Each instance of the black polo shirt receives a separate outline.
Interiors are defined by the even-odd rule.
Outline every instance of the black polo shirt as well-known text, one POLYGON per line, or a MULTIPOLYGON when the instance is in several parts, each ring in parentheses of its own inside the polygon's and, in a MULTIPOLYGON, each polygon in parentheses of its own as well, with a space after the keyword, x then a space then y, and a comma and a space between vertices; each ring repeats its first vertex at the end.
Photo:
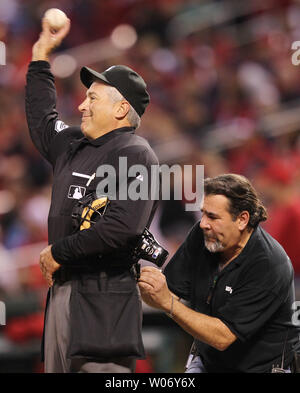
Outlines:
POLYGON ((198 222, 191 230, 186 239, 166 267, 165 272, 170 290, 180 297, 190 302, 191 308, 199 312, 219 318, 237 336, 237 340, 224 351, 219 351, 211 346, 196 340, 198 351, 208 372, 270 372, 272 365, 281 363, 281 357, 286 337, 285 366, 289 365, 292 359, 292 348, 299 342, 299 335, 297 327, 292 324, 292 305, 295 300, 294 293, 293 267, 289 258, 279 243, 260 227, 255 229, 242 252, 220 272, 218 268, 219 264, 218 254, 211 253, 205 248, 203 233, 198 222))

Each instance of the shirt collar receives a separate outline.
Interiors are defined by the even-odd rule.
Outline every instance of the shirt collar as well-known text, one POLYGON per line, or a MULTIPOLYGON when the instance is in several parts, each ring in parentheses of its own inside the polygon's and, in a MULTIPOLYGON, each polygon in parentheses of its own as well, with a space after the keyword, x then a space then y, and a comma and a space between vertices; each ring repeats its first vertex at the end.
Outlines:
POLYGON ((135 128, 131 127, 122 127, 113 130, 95 139, 89 139, 85 137, 81 138, 80 140, 81 142, 90 144, 96 146, 100 146, 107 142, 113 138, 121 134, 128 133, 133 133, 135 132, 135 128))
POLYGON ((260 227, 259 226, 255 228, 251 234, 251 235, 245 246, 239 255, 226 266, 222 271, 226 269, 226 271, 231 270, 237 265, 241 265, 243 261, 247 260, 247 258, 251 252, 251 250, 255 244, 258 235, 258 231, 260 231, 260 227))
POLYGON ((258 235, 258 231, 260 230, 259 226, 255 228, 254 228, 252 233, 241 253, 236 257, 234 261, 239 264, 244 260, 247 255, 249 255, 250 250, 251 250, 255 243, 258 235))
MULTIPOLYGON (((246 259, 254 245, 255 245, 259 230, 260 232, 261 230, 262 229, 258 226, 252 232, 250 237, 245 246, 239 255, 228 264, 221 272, 221 273, 224 271, 228 271, 234 269, 236 265, 241 265, 242 262, 246 259)), ((209 257, 215 268, 219 265, 219 259, 218 255, 207 250, 205 246, 203 244, 204 251, 209 257)))

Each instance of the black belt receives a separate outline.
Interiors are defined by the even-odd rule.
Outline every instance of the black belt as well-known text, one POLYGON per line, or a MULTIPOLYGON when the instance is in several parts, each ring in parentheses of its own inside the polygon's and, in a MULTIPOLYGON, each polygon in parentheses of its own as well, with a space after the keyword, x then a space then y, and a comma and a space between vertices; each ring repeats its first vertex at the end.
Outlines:
POLYGON ((80 278, 84 275, 92 275, 92 276, 100 274, 101 272, 105 272, 109 275, 119 274, 125 271, 131 271, 138 280, 139 274, 139 267, 136 265, 129 265, 125 263, 122 265, 118 264, 106 265, 99 263, 97 266, 93 265, 79 266, 73 267, 75 266, 63 266, 54 273, 53 277, 56 282, 61 284, 67 281, 80 278))

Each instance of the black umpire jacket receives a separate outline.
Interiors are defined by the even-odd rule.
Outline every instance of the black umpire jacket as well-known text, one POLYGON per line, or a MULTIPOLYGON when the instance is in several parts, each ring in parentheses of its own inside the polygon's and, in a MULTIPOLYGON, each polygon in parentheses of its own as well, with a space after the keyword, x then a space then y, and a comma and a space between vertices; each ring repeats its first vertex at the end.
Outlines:
POLYGON ((26 111, 28 126, 33 143, 43 156, 53 166, 53 187, 48 222, 48 233, 54 259, 63 266, 55 273, 58 280, 80 273, 80 280, 72 280, 72 292, 70 306, 71 316, 71 340, 68 357, 80 357, 97 358, 115 356, 131 356, 140 357, 144 355, 141 339, 141 306, 135 280, 130 268, 133 262, 128 251, 132 246, 133 242, 151 222, 156 206, 156 201, 150 198, 135 200, 111 200, 105 215, 88 229, 74 232, 72 221, 72 210, 80 197, 96 191, 97 185, 103 179, 96 176, 98 168, 103 165, 111 165, 116 171, 116 190, 119 185, 119 157, 126 157, 128 169, 135 164, 142 164, 150 171, 152 165, 158 165, 157 157, 146 140, 135 134, 133 128, 127 127, 116 129, 94 140, 88 140, 82 133, 80 127, 68 127, 59 119, 56 109, 56 90, 49 63, 45 61, 30 62, 27 75, 26 96, 26 111))

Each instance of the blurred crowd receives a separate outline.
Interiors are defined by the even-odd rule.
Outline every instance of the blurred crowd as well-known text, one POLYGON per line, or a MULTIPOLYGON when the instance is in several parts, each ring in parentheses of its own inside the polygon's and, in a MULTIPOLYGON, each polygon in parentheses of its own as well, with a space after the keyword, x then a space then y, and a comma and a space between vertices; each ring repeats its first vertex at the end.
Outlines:
MULTIPOLYGON (((93 62, 86 63, 83 57, 81 63, 101 71, 113 64, 126 64, 140 73, 147 83, 151 101, 138 133, 147 138, 157 153, 161 163, 203 165, 206 177, 228 172, 243 174, 253 182, 268 210, 269 220, 263 225, 285 248, 294 266, 296 278, 300 277, 300 162, 300 68, 292 63, 292 43, 300 39, 298 24, 300 16, 300 0, 254 0, 250 2, 211 0, 62 0, 58 2, 45 0, 0 0, 0 40, 6 44, 6 64, 0 66, 0 300, 5 301, 7 312, 6 327, 0 327, 0 353, 9 353, 11 346, 19 349, 20 365, 25 352, 35 347, 26 348, 29 339, 38 346, 40 341, 46 288, 38 268, 38 254, 47 242, 47 220, 51 191, 51 168, 41 157, 30 141, 24 111, 24 91, 26 70, 31 58, 31 49, 39 34, 41 17, 47 8, 57 7, 65 11, 71 20, 71 31, 55 55, 62 54, 91 42, 99 42, 93 49, 93 62), (131 46, 115 51, 111 42, 105 57, 101 55, 101 42, 109 38, 116 27, 126 25, 136 32, 137 39, 131 46)), ((199 218, 198 214, 184 211, 184 202, 174 199, 161 202, 152 229, 172 255, 195 221, 199 218)), ((86 93, 79 80, 79 66, 73 72, 64 78, 56 77, 58 100, 57 107, 61 120, 70 125, 79 124, 78 106, 86 93)), ((39 360, 30 368, 39 371, 39 360)))

